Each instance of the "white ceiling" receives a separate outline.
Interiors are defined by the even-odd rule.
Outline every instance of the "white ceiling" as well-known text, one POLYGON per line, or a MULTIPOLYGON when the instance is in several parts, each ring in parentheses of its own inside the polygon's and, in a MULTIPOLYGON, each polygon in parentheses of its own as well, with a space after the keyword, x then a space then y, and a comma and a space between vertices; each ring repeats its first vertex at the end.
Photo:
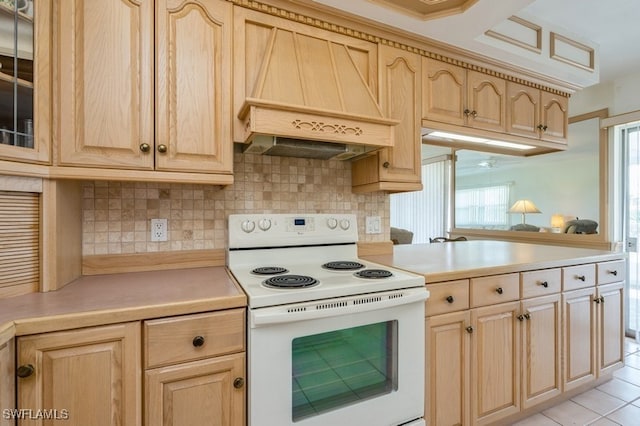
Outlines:
POLYGON ((637 45, 640 39, 640 0, 481 0, 461 14, 426 21, 399 13, 368 0, 312 0, 318 3, 447 43, 460 48, 515 65, 566 83, 578 89, 640 71, 640 49, 637 45), (535 53, 486 36, 485 32, 497 26, 514 15, 543 27, 542 53, 535 53), (550 30, 595 49, 595 70, 589 71, 551 59, 548 52, 550 30))

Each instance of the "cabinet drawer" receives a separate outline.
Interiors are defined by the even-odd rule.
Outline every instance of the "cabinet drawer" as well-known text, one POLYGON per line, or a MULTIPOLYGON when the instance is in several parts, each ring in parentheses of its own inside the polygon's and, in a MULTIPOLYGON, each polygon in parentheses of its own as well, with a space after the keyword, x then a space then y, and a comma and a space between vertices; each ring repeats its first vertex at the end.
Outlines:
POLYGON ((468 309, 469 307, 469 280, 460 280, 456 281, 446 282, 435 284, 431 284, 427 285, 430 295, 426 302, 425 313, 428 316, 468 309))
POLYGON ((562 277, 560 268, 555 269, 550 269, 534 271, 523 272, 520 274, 521 284, 521 293, 523 299, 551 294, 560 292, 561 288, 561 281, 562 277))
POLYGON ((475 307, 496 304, 520 299, 519 284, 519 273, 507 274, 470 279, 470 299, 471 307, 475 307))
POLYGON ((596 273, 595 264, 588 264, 584 265, 581 265, 562 268, 562 279, 563 291, 567 291, 594 286, 596 281, 596 273))
POLYGON ((605 262, 601 262, 596 265, 597 277, 597 284, 605 284, 615 282, 623 281, 625 278, 625 260, 617 260, 615 261, 605 262))
POLYGON ((145 321, 144 325, 145 353, 145 368, 149 368, 199 359, 244 350, 244 338, 245 318, 244 309, 233 310, 199 314, 145 321))

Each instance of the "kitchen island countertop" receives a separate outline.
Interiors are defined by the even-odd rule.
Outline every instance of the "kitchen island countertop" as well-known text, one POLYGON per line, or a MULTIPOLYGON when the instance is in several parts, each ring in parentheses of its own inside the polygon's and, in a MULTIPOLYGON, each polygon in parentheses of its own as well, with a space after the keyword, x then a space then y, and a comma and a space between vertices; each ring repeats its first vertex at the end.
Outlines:
POLYGON ((437 282, 508 273, 622 259, 626 257, 624 253, 589 249, 487 240, 471 240, 458 242, 404 245, 395 245, 391 254, 364 256, 367 260, 425 276, 426 284, 437 282))
POLYGON ((0 300, 0 344, 14 336, 161 317, 242 307, 246 306, 246 296, 230 276, 225 267, 197 268, 87 276, 83 276, 59 290, 45 293, 34 293, 0 300))

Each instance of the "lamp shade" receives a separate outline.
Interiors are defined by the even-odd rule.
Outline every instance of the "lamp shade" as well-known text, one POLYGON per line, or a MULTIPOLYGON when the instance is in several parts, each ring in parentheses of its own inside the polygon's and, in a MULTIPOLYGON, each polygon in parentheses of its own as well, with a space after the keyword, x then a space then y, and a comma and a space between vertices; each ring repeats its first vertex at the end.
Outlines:
POLYGON ((522 223, 525 224, 526 220, 525 215, 528 213, 541 213, 541 211, 537 208, 533 202, 529 200, 524 199, 516 201, 508 211, 510 213, 522 213, 522 223))
POLYGON ((564 225, 564 216, 561 214, 555 214, 551 216, 551 227, 556 228, 562 228, 564 225))

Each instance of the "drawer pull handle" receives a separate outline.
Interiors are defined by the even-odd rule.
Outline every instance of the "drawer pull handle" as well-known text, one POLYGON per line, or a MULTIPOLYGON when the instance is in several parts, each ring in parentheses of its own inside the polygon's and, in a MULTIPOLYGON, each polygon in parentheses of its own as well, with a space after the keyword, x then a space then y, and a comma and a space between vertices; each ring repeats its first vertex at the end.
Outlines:
POLYGON ((21 378, 26 378, 30 376, 34 373, 35 369, 33 365, 31 364, 27 364, 19 367, 18 368, 16 372, 16 375, 21 378))
POLYGON ((576 279, 581 281, 584 282, 586 281, 586 277, 583 275, 579 275, 575 277, 576 279))
POLYGON ((449 303, 453 303, 454 301, 454 297, 450 295, 446 297, 446 301, 449 303))
POLYGON ((539 284, 545 288, 548 288, 548 282, 546 281, 544 281, 539 284))
POLYGON ((469 334, 473 333, 474 329, 472 326, 468 326, 467 328, 466 326, 466 330, 469 334))
POLYGON ((195 336, 192 342, 194 347, 199 347, 203 346, 205 342, 205 338, 202 336, 195 336))
POLYGON ((238 377, 234 379, 233 384, 234 388, 239 389, 243 387, 245 382, 243 378, 242 377, 238 377))
POLYGON ((503 289, 502 287, 498 287, 497 289, 496 287, 496 292, 499 294, 503 294, 503 289))
POLYGON ((612 275, 617 276, 617 270, 608 270, 607 272, 612 275))

